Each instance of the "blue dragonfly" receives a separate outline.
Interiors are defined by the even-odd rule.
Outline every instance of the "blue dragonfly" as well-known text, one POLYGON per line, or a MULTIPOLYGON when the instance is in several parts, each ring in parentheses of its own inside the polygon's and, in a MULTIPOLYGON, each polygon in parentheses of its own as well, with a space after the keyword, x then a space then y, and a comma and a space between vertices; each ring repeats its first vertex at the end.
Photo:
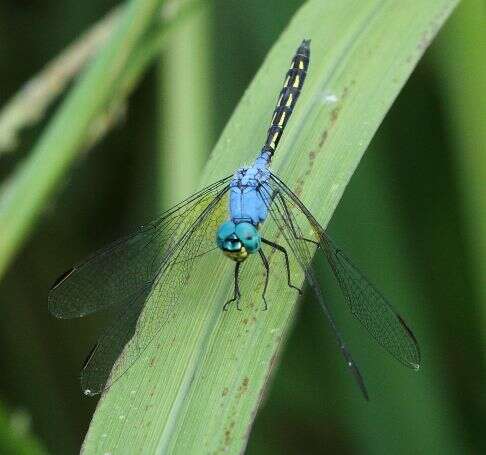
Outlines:
POLYGON ((270 264, 265 251, 277 252, 285 262, 287 284, 300 294, 301 290, 292 284, 289 255, 294 258, 324 311, 347 365, 366 399, 368 395, 362 376, 340 333, 330 310, 324 299, 312 266, 313 255, 318 251, 324 254, 353 314, 380 345, 405 366, 419 369, 420 355, 416 339, 402 318, 334 243, 316 219, 285 183, 269 170, 270 163, 304 85, 310 58, 310 40, 304 40, 293 57, 275 108, 266 141, 253 164, 239 169, 232 175, 213 183, 167 211, 161 217, 99 251, 90 258, 66 272, 55 283, 49 292, 49 309, 58 318, 77 318, 110 308, 115 310, 115 317, 87 358, 81 374, 81 382, 84 393, 91 396, 103 392, 136 362, 147 347, 159 334, 176 310, 180 310, 182 295, 195 262, 204 261, 204 256, 218 249, 235 262, 233 295, 223 306, 224 311, 233 304, 240 310, 240 271, 244 262, 252 256, 259 256, 265 272, 262 297, 263 307, 267 309, 266 294, 270 271, 270 264), (278 235, 272 239, 265 237, 265 220, 272 219, 278 235))

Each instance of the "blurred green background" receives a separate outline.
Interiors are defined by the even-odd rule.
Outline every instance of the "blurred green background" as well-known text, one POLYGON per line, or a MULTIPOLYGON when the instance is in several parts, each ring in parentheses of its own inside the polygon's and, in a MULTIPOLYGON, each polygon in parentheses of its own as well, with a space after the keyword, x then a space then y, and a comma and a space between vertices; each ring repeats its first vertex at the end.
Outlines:
MULTIPOLYGON (((412 326, 422 347, 423 367, 417 374, 403 368, 375 345, 349 315, 322 262, 322 282, 368 383, 372 401, 365 404, 347 371, 317 305, 308 298, 302 302, 301 311, 252 432, 247 454, 354 453, 438 453, 486 453, 486 370, 486 108, 486 7, 483 1, 463 1, 429 49, 386 118, 352 180, 329 228, 332 234, 372 281, 385 293, 412 326)), ((172 34, 162 54, 130 98, 124 118, 101 142, 80 157, 56 196, 44 210, 31 237, 20 250, 0 284, 0 453, 77 453, 97 402, 81 395, 78 379, 80 367, 102 324, 99 320, 57 321, 47 313, 47 292, 54 279, 64 270, 110 240, 155 216, 164 206, 188 194, 196 185, 198 172, 242 94, 270 47, 303 1, 217 0, 199 9, 172 34), (194 134, 188 139, 179 133, 190 124, 194 134), (180 185, 181 162, 188 184, 180 185)), ((0 4, 0 106, 69 43, 117 4, 113 0, 43 1, 3 0, 0 4)), ((20 146, 16 152, 0 154, 0 178, 5 179, 29 149, 47 121, 23 131, 20 146)))

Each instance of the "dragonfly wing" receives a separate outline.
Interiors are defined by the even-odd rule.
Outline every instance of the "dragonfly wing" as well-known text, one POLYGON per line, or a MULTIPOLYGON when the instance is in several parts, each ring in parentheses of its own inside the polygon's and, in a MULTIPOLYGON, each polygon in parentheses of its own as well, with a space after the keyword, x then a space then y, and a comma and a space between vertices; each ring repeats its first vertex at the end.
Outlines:
POLYGON ((173 241, 168 244, 164 260, 155 279, 139 290, 129 306, 121 309, 109 328, 101 338, 88 358, 82 372, 81 383, 86 394, 94 395, 108 388, 132 366, 159 333, 170 318, 180 302, 194 263, 208 252, 216 250, 215 235, 217 227, 227 216, 227 196, 228 186, 226 185, 215 195, 213 194, 209 203, 204 203, 204 209, 178 220, 179 227, 173 241), (111 368, 116 360, 115 368, 111 368))
POLYGON ((209 186, 167 211, 158 219, 139 228, 136 232, 121 239, 100 250, 87 260, 71 269, 58 279, 49 292, 49 308, 51 313, 59 318, 74 318, 84 316, 109 307, 121 308, 132 304, 140 294, 146 292, 157 276, 164 262, 168 261, 170 254, 170 245, 177 243, 176 233, 180 233, 180 225, 188 225, 202 213, 216 196, 227 186, 231 177, 227 177, 209 186))
POLYGON ((94 396, 100 393, 111 385, 130 366, 126 366, 120 374, 117 367, 113 368, 123 351, 125 347, 133 337, 135 333, 136 324, 150 291, 146 290, 130 302, 130 311, 124 310, 120 310, 113 319, 108 328, 91 351, 88 356, 83 366, 81 374, 81 387, 85 395, 90 396, 94 396))
POLYGON ((288 230, 293 231, 293 235, 299 237, 299 231, 294 229, 299 215, 306 218, 312 229, 313 237, 304 241, 308 243, 314 241, 324 253, 343 293, 352 313, 379 344, 383 346, 390 354, 407 367, 418 369, 420 364, 420 353, 417 341, 409 327, 384 297, 352 263, 342 250, 336 247, 322 227, 294 193, 277 177, 272 174, 271 178, 273 191, 282 211, 283 222, 287 225, 288 230))
POLYGON ((390 354, 407 367, 419 370, 420 362, 420 352, 416 338, 401 316, 397 313, 386 299, 352 263, 348 257, 334 243, 322 229, 319 233, 321 247, 344 294, 352 313, 379 344, 383 346, 390 354))
MULTIPOLYGON (((305 278, 313 291, 329 323, 348 368, 353 376, 365 399, 369 400, 368 392, 358 366, 354 360, 337 326, 332 313, 325 300, 312 266, 313 257, 318 246, 318 242, 305 240, 300 226, 308 222, 307 218, 301 210, 295 210, 296 206, 288 201, 283 191, 273 179, 270 183, 271 194, 262 195, 262 199, 266 201, 271 201, 267 206, 270 215, 277 226, 279 231, 278 236, 284 238, 288 246, 305 274, 305 278)), ((272 240, 279 242, 278 238, 272 240)), ((261 190, 266 191, 263 186, 261 190)))

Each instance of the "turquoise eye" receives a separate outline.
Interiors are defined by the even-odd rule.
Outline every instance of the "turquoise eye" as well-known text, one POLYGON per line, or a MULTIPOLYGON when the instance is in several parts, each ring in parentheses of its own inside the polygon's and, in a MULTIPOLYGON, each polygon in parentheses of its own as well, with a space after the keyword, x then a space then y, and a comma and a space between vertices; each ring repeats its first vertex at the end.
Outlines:
POLYGON ((255 226, 248 222, 244 222, 236 224, 231 221, 227 221, 219 226, 216 236, 216 242, 219 248, 223 250, 226 254, 230 253, 230 257, 233 257, 234 253, 237 253, 237 260, 242 260, 247 257, 248 254, 256 252, 261 247, 261 237, 255 226))
POLYGON ((245 248, 249 253, 254 253, 260 248, 261 244, 261 239, 260 235, 255 226, 246 222, 238 223, 235 228, 235 233, 245 248))
POLYGON ((227 221, 220 225, 217 231, 216 240, 216 242, 219 248, 223 248, 225 242, 231 235, 235 233, 235 227, 236 227, 234 223, 230 221, 227 221))

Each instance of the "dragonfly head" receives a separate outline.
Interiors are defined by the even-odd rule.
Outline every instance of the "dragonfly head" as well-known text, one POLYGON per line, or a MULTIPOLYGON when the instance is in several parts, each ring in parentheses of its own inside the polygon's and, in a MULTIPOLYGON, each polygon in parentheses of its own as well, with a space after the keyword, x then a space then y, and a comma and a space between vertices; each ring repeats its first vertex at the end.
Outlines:
POLYGON ((223 252, 227 256, 237 262, 242 262, 251 254, 255 252, 260 248, 261 242, 261 237, 256 227, 250 223, 246 222, 242 222, 236 224, 231 221, 227 221, 220 225, 217 232, 216 241, 218 246, 223 252))

